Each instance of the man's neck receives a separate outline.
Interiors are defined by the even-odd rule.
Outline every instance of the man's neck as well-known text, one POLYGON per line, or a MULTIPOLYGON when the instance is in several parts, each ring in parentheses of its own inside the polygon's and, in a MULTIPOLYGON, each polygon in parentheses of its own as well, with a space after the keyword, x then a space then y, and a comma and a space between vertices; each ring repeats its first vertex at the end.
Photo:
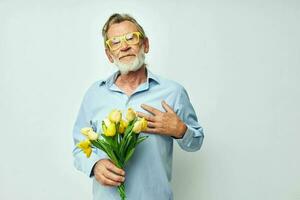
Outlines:
POLYGON ((115 83, 118 87, 125 88, 133 90, 135 89, 141 84, 145 82, 146 82, 147 78, 146 69, 146 65, 144 64, 141 68, 136 71, 132 71, 127 74, 120 74, 117 78, 115 82, 115 83))

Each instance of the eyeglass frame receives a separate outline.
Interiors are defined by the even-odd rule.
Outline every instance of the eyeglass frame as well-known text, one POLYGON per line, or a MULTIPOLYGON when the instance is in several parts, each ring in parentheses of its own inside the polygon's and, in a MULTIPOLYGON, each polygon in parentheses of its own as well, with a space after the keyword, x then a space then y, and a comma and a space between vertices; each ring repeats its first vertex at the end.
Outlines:
POLYGON ((120 49, 121 45, 122 47, 122 42, 124 41, 127 43, 125 44, 132 45, 134 44, 128 44, 128 43, 125 36, 131 33, 133 34, 137 34, 138 38, 138 42, 136 43, 137 45, 140 41, 140 38, 143 38, 143 34, 142 33, 138 31, 133 31, 135 32, 130 32, 120 36, 116 36, 106 40, 106 42, 105 42, 107 46, 108 46, 111 51, 115 51, 119 49, 120 49), (109 46, 109 41, 113 40, 111 39, 113 38, 119 38, 121 42, 120 45, 121 43, 120 47, 116 48, 117 49, 112 49, 110 45, 109 46))

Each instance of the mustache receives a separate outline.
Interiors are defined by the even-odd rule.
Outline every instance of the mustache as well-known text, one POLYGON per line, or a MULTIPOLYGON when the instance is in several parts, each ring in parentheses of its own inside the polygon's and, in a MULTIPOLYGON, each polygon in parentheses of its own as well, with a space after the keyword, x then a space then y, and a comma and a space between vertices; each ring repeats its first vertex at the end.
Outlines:
POLYGON ((125 57, 130 56, 137 56, 134 54, 125 54, 127 55, 123 55, 119 57, 119 60, 125 57))

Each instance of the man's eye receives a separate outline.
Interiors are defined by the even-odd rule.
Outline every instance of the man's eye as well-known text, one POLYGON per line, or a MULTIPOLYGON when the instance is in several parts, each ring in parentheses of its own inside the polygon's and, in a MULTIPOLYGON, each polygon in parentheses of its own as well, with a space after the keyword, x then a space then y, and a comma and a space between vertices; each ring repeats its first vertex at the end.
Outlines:
POLYGON ((112 44, 116 44, 120 43, 120 40, 118 39, 112 39, 111 42, 112 44))
POLYGON ((133 34, 130 34, 126 35, 126 40, 132 40, 133 38, 133 34))

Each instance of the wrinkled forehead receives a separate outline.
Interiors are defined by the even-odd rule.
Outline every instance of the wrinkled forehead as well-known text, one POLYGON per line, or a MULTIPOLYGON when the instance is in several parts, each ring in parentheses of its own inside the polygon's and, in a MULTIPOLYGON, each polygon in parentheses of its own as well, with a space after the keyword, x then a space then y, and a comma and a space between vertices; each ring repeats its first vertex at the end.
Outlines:
POLYGON ((107 32, 107 38, 115 37, 116 36, 120 36, 130 32, 134 32, 139 30, 138 29, 137 26, 133 23, 129 21, 122 21, 124 22, 114 24, 110 26, 110 27, 107 32))

